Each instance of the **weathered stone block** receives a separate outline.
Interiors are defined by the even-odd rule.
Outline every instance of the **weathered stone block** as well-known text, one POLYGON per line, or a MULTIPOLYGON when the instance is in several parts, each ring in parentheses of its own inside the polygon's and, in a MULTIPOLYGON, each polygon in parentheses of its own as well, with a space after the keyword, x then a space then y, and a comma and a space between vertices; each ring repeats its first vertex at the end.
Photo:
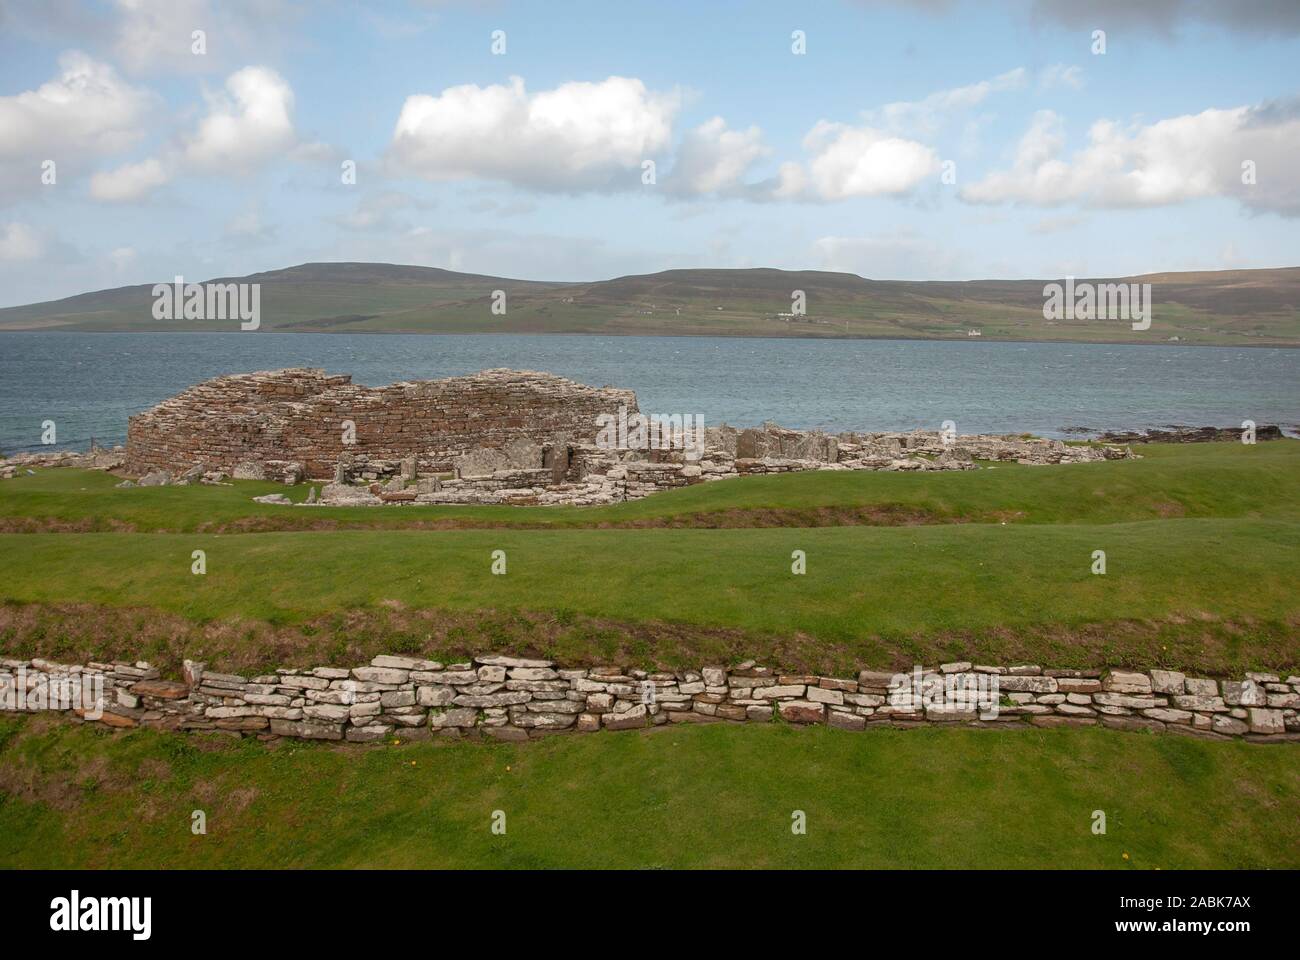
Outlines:
POLYGON ((451 727, 473 727, 478 721, 478 710, 470 708, 452 708, 444 711, 432 710, 430 714, 430 726, 435 729, 439 729, 451 727))
POLYGON ((826 708, 824 704, 809 701, 785 700, 779 702, 779 712, 782 719, 791 723, 821 723, 825 717, 826 708))
POLYGON ((1182 672, 1154 669, 1149 672, 1153 692, 1176 695, 1182 695, 1185 690, 1186 677, 1182 672))
POLYGON ((411 671, 384 667, 359 667, 352 670, 352 674, 358 681, 392 685, 399 685, 408 682, 411 671))
POLYGON ((1126 671, 1110 671, 1103 679, 1103 690, 1114 693, 1141 694, 1149 694, 1153 692, 1151 678, 1145 674, 1126 671))
POLYGON ((1254 680, 1247 679, 1242 681, 1223 681, 1223 698, 1229 706, 1255 707, 1262 707, 1267 705, 1267 694, 1265 689, 1254 680))
POLYGON ((1280 734, 1285 732, 1284 716, 1281 710, 1252 707, 1248 709, 1248 721, 1250 732, 1260 734, 1280 734))

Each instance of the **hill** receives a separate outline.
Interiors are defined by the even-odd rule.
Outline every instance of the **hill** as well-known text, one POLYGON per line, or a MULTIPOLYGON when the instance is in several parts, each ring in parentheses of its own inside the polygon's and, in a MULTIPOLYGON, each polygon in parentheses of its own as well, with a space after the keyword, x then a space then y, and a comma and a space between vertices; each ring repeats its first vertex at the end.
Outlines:
MULTIPOLYGON (((261 284, 261 329, 285 332, 551 333, 796 337, 876 337, 922 339, 965 339, 975 330, 983 339, 1300 346, 1300 268, 1156 274, 1119 278, 1094 278, 1094 283, 1151 283, 1154 308, 1150 330, 1134 331, 1126 320, 1046 320, 1043 314, 1045 280, 879 281, 845 273, 759 269, 683 269, 583 283, 524 281, 426 267, 363 263, 312 263, 240 277, 214 278, 208 282, 261 284), (506 292, 506 314, 492 313, 494 290, 506 292), (807 308, 802 316, 791 309, 795 290, 804 292, 807 308)), ((0 309, 0 331, 53 329, 79 331, 230 330, 232 320, 155 320, 151 285, 137 285, 83 294, 51 302, 0 309)))

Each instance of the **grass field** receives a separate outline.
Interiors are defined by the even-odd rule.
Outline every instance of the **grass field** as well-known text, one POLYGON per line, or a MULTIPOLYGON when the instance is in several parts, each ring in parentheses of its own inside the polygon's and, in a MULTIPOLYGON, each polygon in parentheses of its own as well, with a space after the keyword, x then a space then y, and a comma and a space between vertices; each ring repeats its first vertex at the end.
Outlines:
POLYGON ((122 735, 46 719, 0 717, 0 867, 54 868, 353 867, 554 867, 1229 868, 1300 866, 1300 753, 1294 749, 1100 730, 940 730, 845 732, 824 728, 710 726, 559 738, 519 745, 415 744, 366 748, 219 740, 141 730, 122 735), (192 811, 205 811, 208 834, 191 834, 192 811), (1091 833, 1094 810, 1106 812, 1106 835, 1091 833), (807 834, 792 834, 793 811, 806 813, 807 834), (505 812, 505 835, 490 830, 497 810, 505 812))
POLYGON ((309 488, 247 481, 228 486, 114 488, 119 479, 101 472, 57 469, 0 484, 0 531, 159 532, 247 532, 284 529, 383 529, 439 526, 458 527, 581 528, 607 526, 796 526, 970 522, 975 523, 1109 523, 1183 517, 1300 517, 1300 441, 1283 440, 1249 446, 1229 443, 1138 446, 1142 460, 1046 467, 1000 464, 976 471, 923 474, 845 471, 750 477, 668 491, 640 500, 604 507, 427 506, 381 509, 363 507, 298 510, 250 502, 253 496, 276 491, 302 501, 309 488))
MULTIPOLYGON (((300 509, 252 504, 251 496, 285 487, 253 482, 226 487, 116 489, 114 476, 54 469, 0 483, 0 531, 0 556, 0 653, 67 660, 148 658, 173 676, 186 656, 225 670, 361 662, 378 653, 419 653, 450 661, 495 650, 580 662, 675 667, 757 658, 773 666, 835 674, 961 659, 1054 666, 1162 666, 1207 675, 1239 675, 1248 668, 1300 671, 1300 442, 1141 447, 1142 461, 933 474, 821 473, 724 481, 603 508, 300 509), (507 575, 491 574, 491 551, 506 551, 507 575), (791 574, 791 551, 806 551, 807 574, 791 574), (1091 574, 1093 550, 1107 552, 1107 575, 1091 574), (207 573, 191 573, 193 550, 205 551, 207 573)), ((139 730, 115 733, 50 718, 0 716, 0 867, 727 867, 1300 867, 1300 754, 1295 749, 1091 729, 844 731, 747 724, 552 738, 525 744, 428 743, 369 747, 240 741, 139 730), (791 811, 807 813, 808 835, 791 834, 791 811), (190 834, 194 809, 206 811, 208 835, 190 834), (1093 810, 1106 811, 1107 835, 1091 834, 1093 810), (507 835, 490 832, 494 810, 506 811, 507 835)))
POLYGON ((491 648, 525 650, 586 663, 616 659, 671 667, 730 657, 762 656, 783 667, 839 671, 951 660, 1028 660, 1054 666, 1162 665, 1214 674, 1300 667, 1295 583, 1300 582, 1299 443, 1281 441, 1255 447, 1226 444, 1148 449, 1146 460, 1048 468, 1002 467, 970 473, 911 475, 829 473, 732 480, 608 508, 472 508, 457 518, 482 529, 383 529, 455 516, 457 508, 420 508, 331 510, 260 507, 247 499, 264 486, 115 490, 103 475, 58 470, 10 481, 0 488, 0 514, 36 520, 37 529, 79 528, 99 502, 93 529, 193 531, 0 534, 0 642, 11 652, 74 658, 147 655, 173 667, 185 655, 245 669, 405 651, 450 658, 491 648), (741 519, 812 509, 849 516, 849 525, 812 527, 743 526, 741 519), (210 526, 229 530, 266 515, 293 527, 322 515, 359 528, 238 533, 193 533, 210 526), (492 552, 506 551, 507 575, 491 574, 492 552), (790 573, 795 550, 807 554, 807 575, 790 573), (1091 573, 1095 550, 1106 551, 1106 576, 1091 573), (206 554, 206 575, 190 571, 195 549, 206 554), (929 522, 898 526, 907 511, 923 513, 929 522), (651 528, 598 529, 636 521, 651 528))

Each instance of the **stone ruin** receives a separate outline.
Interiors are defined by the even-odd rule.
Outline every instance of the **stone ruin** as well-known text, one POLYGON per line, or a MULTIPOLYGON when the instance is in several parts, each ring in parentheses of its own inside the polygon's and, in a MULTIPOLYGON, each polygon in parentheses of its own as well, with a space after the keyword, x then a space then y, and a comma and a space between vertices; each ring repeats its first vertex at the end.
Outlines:
POLYGON ((176 477, 198 468, 226 473, 238 479, 333 479, 341 465, 350 478, 373 480, 412 474, 412 468, 431 475, 452 473, 461 458, 502 468, 535 448, 543 459, 553 447, 557 457, 569 444, 594 441, 598 414, 636 406, 632 391, 589 387, 557 376, 531 371, 489 370, 467 376, 430 381, 401 382, 374 389, 353 384, 349 375, 330 376, 318 369, 287 369, 220 377, 201 383, 129 419, 126 470, 140 476, 164 470, 176 477))
MULTIPOLYGON (((771 423, 745 429, 722 425, 668 431, 658 444, 627 444, 628 450, 603 441, 601 423, 640 418, 634 392, 610 387, 594 388, 546 373, 493 369, 467 376, 366 388, 316 369, 289 369, 221 377, 204 382, 130 419, 125 468, 146 483, 222 482, 226 477, 322 483, 319 499, 314 487, 305 505, 453 504, 601 504, 641 498, 655 491, 742 476, 810 470, 936 471, 977 469, 979 460, 1053 465, 1133 457, 1131 450, 1118 446, 1069 446, 1060 441, 1025 436, 949 435, 928 431, 830 434, 786 429, 771 423)), ((284 495, 270 494, 262 502, 290 504, 284 495)))

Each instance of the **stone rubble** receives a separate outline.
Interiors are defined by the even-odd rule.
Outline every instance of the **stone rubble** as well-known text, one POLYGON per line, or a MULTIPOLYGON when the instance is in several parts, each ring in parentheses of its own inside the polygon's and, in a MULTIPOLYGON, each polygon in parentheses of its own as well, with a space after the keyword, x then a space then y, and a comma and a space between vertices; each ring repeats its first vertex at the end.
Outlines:
POLYGON ((979 469, 976 460, 1040 464, 1080 463, 1133 457, 1131 451, 1116 447, 1079 447, 1041 438, 973 435, 946 440, 939 432, 829 434, 791 430, 767 422, 762 427, 741 430, 724 425, 706 429, 701 449, 612 450, 589 444, 550 445, 524 441, 498 448, 474 450, 454 460, 448 473, 427 477, 412 469, 407 477, 395 461, 360 458, 340 460, 317 502, 322 505, 444 504, 599 505, 638 499, 662 490, 745 476, 815 470, 931 471, 979 469))
POLYGON ((29 473, 38 468, 69 467, 82 469, 113 470, 121 468, 125 462, 125 449, 120 446, 109 449, 96 446, 92 443, 91 449, 85 453, 64 450, 43 452, 37 451, 19 453, 7 458, 0 456, 0 479, 12 479, 20 473, 29 473))
MULTIPOLYGON (((205 664, 185 660, 183 681, 166 680, 146 662, 62 665, 45 660, 0 659, 0 706, 13 710, 20 677, 29 700, 37 688, 69 685, 78 693, 92 676, 103 681, 103 725, 125 728, 145 726, 184 731, 213 731, 268 740, 280 737, 357 742, 471 737, 522 741, 554 732, 639 729, 672 723, 781 721, 794 724, 824 724, 847 730, 940 723, 985 727, 1092 726, 1266 742, 1300 742, 1300 676, 1250 672, 1242 681, 1192 678, 1171 670, 1051 670, 1034 665, 990 666, 953 663, 919 673, 926 688, 941 690, 997 679, 999 699, 996 711, 943 711, 909 702, 897 684, 900 676, 910 683, 913 675, 863 670, 853 679, 783 673, 748 662, 729 668, 649 672, 615 664, 567 669, 549 660, 492 655, 447 664, 417 657, 384 655, 356 668, 285 669, 249 677, 209 671, 205 664)), ((78 707, 66 712, 94 720, 78 707)))

